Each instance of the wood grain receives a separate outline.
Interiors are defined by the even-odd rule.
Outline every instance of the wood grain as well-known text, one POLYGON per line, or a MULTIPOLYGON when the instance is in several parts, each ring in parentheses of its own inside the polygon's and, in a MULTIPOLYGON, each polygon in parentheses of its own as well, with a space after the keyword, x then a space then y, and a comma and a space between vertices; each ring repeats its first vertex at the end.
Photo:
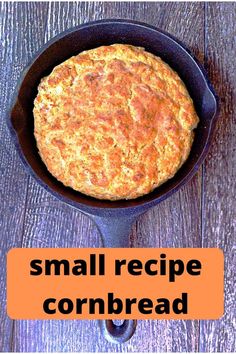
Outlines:
POLYGON ((232 244, 233 196, 231 192, 233 177, 233 139, 232 132, 233 108, 233 98, 232 89, 235 85, 235 74, 229 57, 235 45, 233 35, 235 31, 232 11, 236 10, 234 4, 172 3, 142 2, 31 2, 22 3, 0 3, 0 65, 1 71, 0 92, 1 126, 0 154, 1 166, 0 194, 1 252, 0 293, 2 301, 0 312, 0 351, 37 352, 53 351, 66 352, 139 352, 169 352, 225 351, 236 351, 233 327, 233 319, 232 244), (227 313, 221 321, 195 321, 139 321, 137 331, 130 341, 122 345, 116 345, 106 342, 100 333, 96 321, 14 321, 14 325, 6 316, 5 301, 5 256, 7 249, 18 246, 29 247, 101 247, 101 241, 97 229, 88 217, 58 201, 35 183, 31 178, 27 177, 17 157, 5 128, 4 119, 12 90, 23 67, 38 49, 51 38, 66 29, 85 22, 104 18, 130 18, 146 22, 168 31, 188 45, 202 63, 207 64, 210 75, 220 94, 225 100, 214 146, 202 170, 180 191, 141 217, 133 227, 130 243, 134 247, 206 247, 218 246, 224 248, 227 255, 226 294, 227 313), (221 52, 222 45, 224 49, 223 56, 221 52), (228 144, 225 151, 226 140, 228 144))
MULTIPOLYGON (((18 78, 32 51, 28 46, 28 32, 24 30, 24 23, 20 23, 20 31, 19 28, 19 12, 16 4, 8 5, 0 2, 0 94, 0 110, 1 114, 0 125, 0 159, 1 163, 0 168, 0 231, 0 270, 0 296, 1 300, 0 311, 0 347, 1 351, 9 351, 11 348, 11 344, 13 324, 6 315, 6 254, 9 249, 13 247, 20 247, 22 243, 22 239, 24 227, 25 210, 27 195, 27 187, 29 178, 19 162, 19 159, 12 145, 5 123, 5 119, 13 91, 18 78)), ((39 46, 40 44, 36 35, 36 41, 39 46)), ((33 51, 36 51, 34 46, 33 51)))
POLYGON ((214 351, 221 352, 229 351, 234 352, 236 347, 236 329, 235 316, 236 312, 235 303, 236 298, 235 289, 235 270, 236 266, 235 241, 236 211, 235 197, 236 185, 235 152, 236 130, 235 132, 236 100, 236 74, 234 57, 236 53, 236 4, 224 3, 211 4, 209 3, 206 10, 207 23, 206 24, 206 63, 210 78, 221 100, 221 107, 219 120, 211 150, 205 163, 204 172, 204 184, 203 217, 205 221, 203 227, 203 236, 202 243, 203 247, 219 247, 224 251, 225 261, 225 314, 221 320, 213 321, 201 321, 200 334, 200 350, 210 352, 214 351))

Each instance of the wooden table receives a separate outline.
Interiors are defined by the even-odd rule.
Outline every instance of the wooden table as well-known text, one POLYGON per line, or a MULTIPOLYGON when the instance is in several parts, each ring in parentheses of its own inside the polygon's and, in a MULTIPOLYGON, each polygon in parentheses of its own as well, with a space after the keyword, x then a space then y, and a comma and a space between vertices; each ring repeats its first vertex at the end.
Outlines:
POLYGON ((235 129, 233 122, 236 112, 235 106, 236 98, 235 86, 236 78, 235 62, 236 50, 235 42, 236 34, 236 3, 203 3, 105 2, 51 3, 30 2, 26 3, 0 3, 0 135, 0 233, 1 256, 0 261, 0 351, 73 351, 77 352, 90 351, 127 352, 170 351, 174 352, 197 351, 235 351, 235 280, 235 237, 233 233, 234 222, 235 194, 235 161, 234 157, 235 129), (209 154, 202 168, 190 183, 173 196, 139 218, 132 230, 131 241, 132 247, 221 247, 225 252, 225 314, 222 319, 213 321, 139 321, 136 333, 130 341, 122 345, 117 345, 106 342, 99 332, 96 321, 11 321, 6 314, 6 252, 13 247, 100 247, 101 241, 97 229, 90 220, 79 212, 61 203, 40 187, 27 175, 11 142, 5 121, 12 93, 23 68, 39 48, 51 38, 66 29, 85 22, 104 18, 130 18, 146 22, 168 31, 188 45, 206 68, 217 92, 221 99, 221 112, 214 140, 209 154))

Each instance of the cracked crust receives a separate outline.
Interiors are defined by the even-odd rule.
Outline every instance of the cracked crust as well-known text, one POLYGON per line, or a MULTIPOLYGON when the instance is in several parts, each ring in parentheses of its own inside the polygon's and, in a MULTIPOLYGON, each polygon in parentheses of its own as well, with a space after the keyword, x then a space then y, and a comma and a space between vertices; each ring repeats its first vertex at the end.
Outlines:
POLYGON ((54 68, 49 76, 42 79, 38 89, 38 94, 34 103, 35 135, 40 155, 50 172, 65 185, 95 198, 112 200, 136 198, 148 193, 172 177, 186 160, 189 154, 193 139, 193 129, 197 126, 198 120, 192 101, 180 77, 165 63, 160 59, 140 48, 126 45, 116 44, 86 51, 67 60, 54 68))

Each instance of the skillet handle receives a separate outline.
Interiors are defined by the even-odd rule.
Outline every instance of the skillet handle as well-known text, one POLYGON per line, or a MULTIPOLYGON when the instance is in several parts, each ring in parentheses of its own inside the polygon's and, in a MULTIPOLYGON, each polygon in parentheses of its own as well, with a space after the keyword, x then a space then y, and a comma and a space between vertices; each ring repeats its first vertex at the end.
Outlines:
MULTIPOLYGON (((116 217, 106 217, 91 216, 98 228, 101 234, 104 248, 105 247, 111 248, 129 247, 129 236, 132 226, 137 216, 128 216, 116 218, 116 217)), ((122 324, 118 325, 114 324, 112 320, 99 320, 100 329, 104 337, 110 342, 118 344, 119 343, 123 343, 131 338, 134 333, 136 328, 137 322, 136 320, 124 320, 122 324)))
POLYGON ((124 320, 122 324, 118 325, 114 324, 112 320, 99 320, 100 329, 103 335, 106 339, 108 341, 116 344, 123 343, 129 340, 133 335, 136 329, 137 321, 135 320, 124 320))
POLYGON ((100 232, 102 239, 103 247, 112 248, 116 248, 129 247, 129 235, 131 231, 132 225, 136 219, 136 216, 114 217, 108 217, 90 216, 96 224, 100 232))

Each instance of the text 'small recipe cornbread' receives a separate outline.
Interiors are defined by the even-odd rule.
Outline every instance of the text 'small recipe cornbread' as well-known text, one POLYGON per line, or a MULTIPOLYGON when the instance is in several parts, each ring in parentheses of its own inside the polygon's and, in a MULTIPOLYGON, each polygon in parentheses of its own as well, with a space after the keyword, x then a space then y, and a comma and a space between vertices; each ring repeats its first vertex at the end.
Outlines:
POLYGON ((34 103, 35 135, 40 155, 51 174, 65 185, 96 198, 113 200, 134 198, 148 193, 173 176, 188 157, 193 139, 193 130, 199 122, 191 99, 180 77, 165 63, 159 58, 147 52, 142 48, 126 45, 116 44, 109 46, 104 46, 80 53, 55 67, 50 75, 42 79, 38 89, 38 94, 34 103))

